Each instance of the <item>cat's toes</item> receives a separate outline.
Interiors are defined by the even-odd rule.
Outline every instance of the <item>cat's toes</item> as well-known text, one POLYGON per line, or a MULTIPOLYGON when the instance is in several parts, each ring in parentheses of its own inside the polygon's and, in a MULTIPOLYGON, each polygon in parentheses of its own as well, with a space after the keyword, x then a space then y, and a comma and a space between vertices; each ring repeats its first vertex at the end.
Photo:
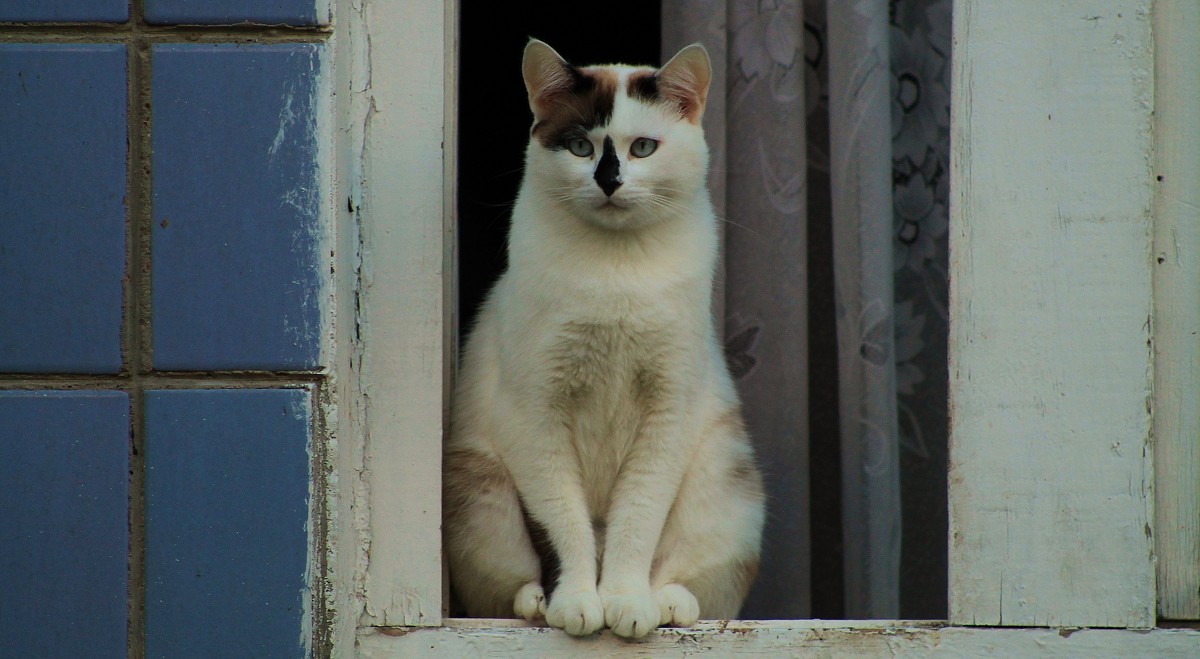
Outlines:
POLYGON ((600 597, 595 590, 587 590, 567 592, 559 588, 554 593, 545 611, 546 622, 551 626, 562 629, 571 635, 582 636, 596 632, 604 625, 605 617, 600 597))
POLYGON ((656 591, 655 596, 659 607, 661 624, 682 627, 689 627, 694 625, 699 617, 699 605, 693 594, 683 586, 678 584, 668 584, 656 591))
POLYGON ((660 625, 660 607, 648 588, 637 590, 609 592, 602 595, 605 622, 615 635, 627 638, 641 638, 660 625))
POLYGON ((519 589, 514 599, 513 607, 516 615, 527 620, 534 620, 544 616, 546 608, 544 591, 539 582, 528 582, 519 589))

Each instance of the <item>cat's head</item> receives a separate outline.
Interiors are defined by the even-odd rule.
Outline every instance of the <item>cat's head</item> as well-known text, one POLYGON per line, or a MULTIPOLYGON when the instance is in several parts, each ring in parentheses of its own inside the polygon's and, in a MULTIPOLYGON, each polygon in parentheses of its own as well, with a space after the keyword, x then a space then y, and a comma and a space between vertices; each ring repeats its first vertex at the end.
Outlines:
POLYGON ((551 203, 561 205, 584 220, 609 229, 631 229, 687 214, 693 199, 703 185, 709 156, 700 125, 712 72, 706 49, 696 43, 683 49, 659 69, 618 65, 573 67, 542 41, 531 40, 525 49, 522 70, 534 119, 526 161, 526 184, 551 203))

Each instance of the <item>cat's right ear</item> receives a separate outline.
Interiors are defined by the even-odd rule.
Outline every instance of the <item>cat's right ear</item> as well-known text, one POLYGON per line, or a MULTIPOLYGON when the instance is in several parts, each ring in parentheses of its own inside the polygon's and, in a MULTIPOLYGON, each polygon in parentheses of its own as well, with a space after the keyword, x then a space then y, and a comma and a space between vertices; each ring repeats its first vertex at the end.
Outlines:
POLYGON ((553 48, 538 39, 531 39, 525 49, 522 64, 522 71, 530 106, 536 118, 541 118, 547 114, 553 106, 555 99, 565 93, 569 92, 574 82, 573 69, 553 48))

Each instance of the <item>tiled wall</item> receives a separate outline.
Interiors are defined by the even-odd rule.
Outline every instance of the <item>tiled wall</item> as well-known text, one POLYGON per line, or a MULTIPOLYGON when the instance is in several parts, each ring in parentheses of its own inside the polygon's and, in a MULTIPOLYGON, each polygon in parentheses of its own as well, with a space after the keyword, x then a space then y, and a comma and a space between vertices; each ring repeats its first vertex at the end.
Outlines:
POLYGON ((331 288, 327 164, 329 149, 328 0, 46 0, 0 4, 0 427, 0 657, 170 657, 303 656, 308 645, 314 509, 314 464, 323 448, 317 400, 324 389, 331 288))

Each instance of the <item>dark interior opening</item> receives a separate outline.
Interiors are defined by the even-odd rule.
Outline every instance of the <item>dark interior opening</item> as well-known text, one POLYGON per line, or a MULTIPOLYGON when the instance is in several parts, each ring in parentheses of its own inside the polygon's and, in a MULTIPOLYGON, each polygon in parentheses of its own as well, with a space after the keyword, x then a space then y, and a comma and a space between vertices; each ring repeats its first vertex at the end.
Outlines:
POLYGON ((485 295, 506 265, 505 248, 511 209, 520 183, 525 149, 532 120, 520 67, 524 47, 531 37, 545 41, 570 62, 582 65, 608 63, 658 64, 660 59, 661 25, 659 2, 632 2, 599 10, 593 5, 547 1, 535 2, 464 2, 461 11, 458 174, 459 316, 460 337, 465 336, 485 295))

